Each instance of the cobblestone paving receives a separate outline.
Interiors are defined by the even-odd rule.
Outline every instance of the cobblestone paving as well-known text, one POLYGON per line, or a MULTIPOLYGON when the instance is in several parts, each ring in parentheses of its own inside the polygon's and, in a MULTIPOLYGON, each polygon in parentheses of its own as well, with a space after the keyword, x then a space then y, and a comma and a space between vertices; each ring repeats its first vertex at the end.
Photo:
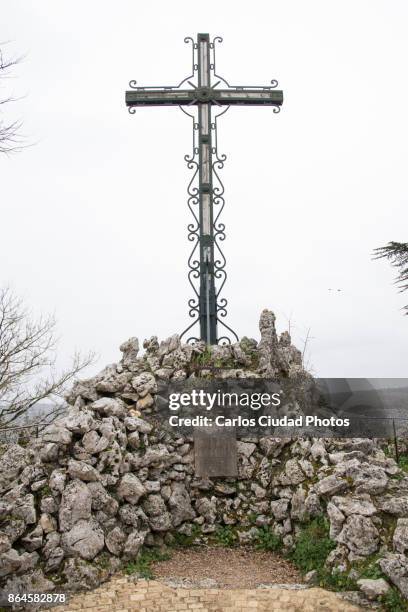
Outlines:
POLYGON ((172 588, 154 580, 136 580, 131 577, 115 577, 111 581, 92 591, 73 596, 67 605, 52 608, 53 612, 70 612, 85 610, 89 612, 174 612, 182 611, 215 612, 251 612, 256 611, 303 612, 353 612, 361 609, 341 599, 334 593, 318 588, 295 590, 282 588, 240 589, 224 589, 210 588, 204 589, 172 588))

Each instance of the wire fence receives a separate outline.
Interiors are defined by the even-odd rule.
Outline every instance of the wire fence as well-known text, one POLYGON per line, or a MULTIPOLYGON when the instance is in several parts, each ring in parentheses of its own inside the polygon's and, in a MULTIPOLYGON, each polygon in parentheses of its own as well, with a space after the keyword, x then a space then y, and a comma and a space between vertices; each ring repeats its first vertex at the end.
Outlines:
POLYGON ((28 441, 32 438, 40 438, 41 429, 47 425, 47 423, 36 423, 32 424, 23 426, 12 426, 4 428, 0 428, 0 442, 4 444, 10 443, 14 443, 23 441, 28 441))
MULTIPOLYGON (((354 416, 362 425, 361 431, 356 435, 346 436, 350 438, 364 438, 368 437, 379 438, 393 442, 395 458, 398 464, 400 457, 399 440, 405 442, 404 447, 408 445, 408 418, 396 416, 388 417, 383 416, 379 417, 359 416, 354 416), (388 426, 384 435, 372 435, 367 422, 378 423, 379 421, 388 422, 388 426), (399 428, 395 422, 407 424, 407 429, 403 429, 403 435, 398 435, 399 428)), ((36 439, 41 438, 42 430, 51 423, 49 422, 39 422, 34 424, 19 426, 13 426, 0 428, 0 444, 21 443, 27 443, 34 438, 36 439)), ((331 436, 324 436, 320 435, 319 437, 338 437, 332 434, 331 436)), ((305 437, 300 433, 297 437, 305 437)), ((309 434, 306 437, 314 437, 309 434)), ((272 437, 278 437, 275 433, 272 437)), ((338 436, 343 438, 345 436, 338 436)))

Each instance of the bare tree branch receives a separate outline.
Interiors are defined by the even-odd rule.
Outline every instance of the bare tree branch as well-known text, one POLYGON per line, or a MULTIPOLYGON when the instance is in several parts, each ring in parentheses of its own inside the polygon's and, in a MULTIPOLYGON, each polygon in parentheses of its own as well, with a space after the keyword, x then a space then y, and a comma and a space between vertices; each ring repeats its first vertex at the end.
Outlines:
MULTIPOLYGON (((0 114, 0 153, 8 154, 17 152, 28 145, 23 144, 24 140, 21 131, 22 123, 20 120, 8 121, 3 119, 0 114)), ((11 57, 5 58, 1 47, 8 43, 0 43, 0 78, 2 82, 10 77, 11 69, 20 63, 24 58, 24 56, 11 57)), ((8 96, 0 98, 0 108, 19 99, 9 95, 8 96)))
POLYGON ((62 404, 57 402, 67 390, 67 386, 81 371, 92 363, 95 357, 92 351, 85 355, 77 353, 73 356, 71 366, 62 372, 58 372, 55 367, 57 342, 55 335, 56 320, 51 316, 34 318, 24 306, 22 301, 14 295, 8 287, 0 289, 0 426, 9 426, 42 400, 52 399, 54 403, 53 416, 60 409, 62 404))

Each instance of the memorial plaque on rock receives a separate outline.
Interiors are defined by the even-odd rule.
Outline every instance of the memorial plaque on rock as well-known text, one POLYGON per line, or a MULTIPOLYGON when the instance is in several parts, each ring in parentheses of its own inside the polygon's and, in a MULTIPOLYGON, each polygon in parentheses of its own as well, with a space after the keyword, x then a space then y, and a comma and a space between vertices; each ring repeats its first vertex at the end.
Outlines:
POLYGON ((237 477, 237 456, 236 435, 235 428, 210 426, 212 427, 199 427, 194 429, 194 440, 195 472, 196 476, 204 478, 209 477, 237 477))

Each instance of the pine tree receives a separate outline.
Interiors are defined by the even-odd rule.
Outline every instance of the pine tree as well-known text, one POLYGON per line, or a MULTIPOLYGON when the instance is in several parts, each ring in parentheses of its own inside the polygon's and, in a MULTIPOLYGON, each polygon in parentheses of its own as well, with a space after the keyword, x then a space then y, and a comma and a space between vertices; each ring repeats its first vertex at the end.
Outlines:
MULTIPOLYGON (((385 246, 374 249, 375 259, 385 258, 389 260, 394 267, 398 268, 399 272, 395 281, 400 287, 400 292, 408 290, 408 243, 403 243, 391 241, 385 246)), ((404 308, 408 316, 408 304, 404 308)))

